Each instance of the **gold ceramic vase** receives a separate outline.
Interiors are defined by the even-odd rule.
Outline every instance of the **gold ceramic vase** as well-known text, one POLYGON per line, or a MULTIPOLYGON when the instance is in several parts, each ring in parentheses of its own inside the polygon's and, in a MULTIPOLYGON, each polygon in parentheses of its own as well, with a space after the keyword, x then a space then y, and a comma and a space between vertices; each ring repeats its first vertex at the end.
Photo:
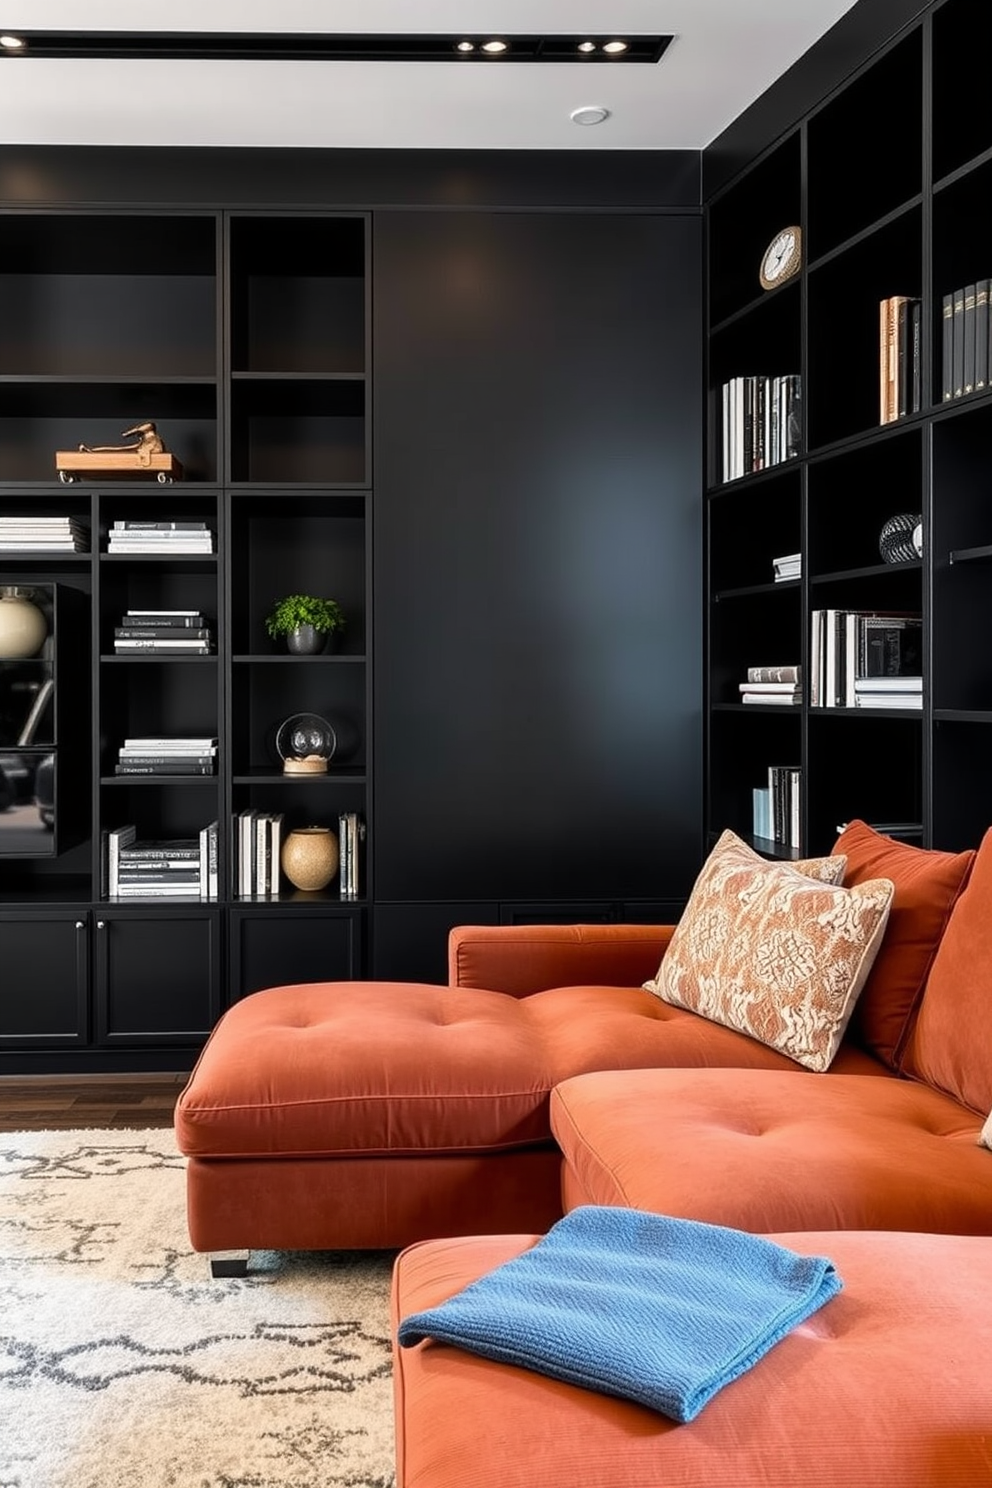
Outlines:
POLYGON ((329 827, 311 826, 293 830, 287 835, 281 850, 280 860, 283 873, 296 888, 306 891, 322 890, 334 877, 339 867, 339 852, 337 836, 329 827))

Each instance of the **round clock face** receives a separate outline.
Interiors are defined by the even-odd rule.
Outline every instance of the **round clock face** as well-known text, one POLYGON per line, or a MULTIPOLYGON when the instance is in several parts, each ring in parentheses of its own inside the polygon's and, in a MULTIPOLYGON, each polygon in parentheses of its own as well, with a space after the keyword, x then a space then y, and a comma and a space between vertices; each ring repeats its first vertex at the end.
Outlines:
POLYGON ((759 277, 763 288, 768 289, 775 287, 789 278, 799 270, 801 263, 801 234, 799 228, 793 226, 782 230, 771 242, 763 255, 759 277))

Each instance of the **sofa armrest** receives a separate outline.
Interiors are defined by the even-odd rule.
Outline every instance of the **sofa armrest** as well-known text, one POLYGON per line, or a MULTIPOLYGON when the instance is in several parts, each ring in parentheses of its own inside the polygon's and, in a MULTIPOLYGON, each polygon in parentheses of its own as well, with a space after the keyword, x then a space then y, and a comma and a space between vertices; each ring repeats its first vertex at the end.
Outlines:
POLYGON ((463 926, 452 928, 449 937, 449 983, 460 987, 495 990, 519 997, 558 986, 583 985, 637 986, 654 976, 675 927, 658 925, 598 924, 588 925, 463 926))

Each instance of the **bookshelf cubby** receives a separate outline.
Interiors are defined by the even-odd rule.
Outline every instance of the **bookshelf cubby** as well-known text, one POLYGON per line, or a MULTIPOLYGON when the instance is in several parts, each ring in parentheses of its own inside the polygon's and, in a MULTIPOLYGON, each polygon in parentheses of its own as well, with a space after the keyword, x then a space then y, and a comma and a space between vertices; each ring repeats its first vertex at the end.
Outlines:
MULTIPOLYGON (((992 41, 992 18, 979 0, 947 0, 929 6, 717 191, 707 204, 709 300, 708 375, 710 418, 707 506, 707 835, 711 842, 726 825, 753 839, 752 789, 763 784, 770 764, 800 763, 803 773, 800 850, 811 855, 828 850, 842 821, 854 816, 897 827, 909 840, 950 850, 976 844, 992 816, 989 757, 992 740, 992 668, 981 640, 992 621, 992 484, 987 453, 992 435, 992 396, 983 388, 950 403, 942 401, 942 296, 992 273, 990 214, 992 125, 977 102, 983 42, 992 41), (810 706, 811 615, 825 609, 918 613, 923 621, 922 709, 821 707, 810 706), (722 483, 720 389, 725 382, 778 359, 792 353, 803 380, 803 444, 791 467, 722 483), (886 424, 880 424, 879 300, 900 293, 922 299, 921 408, 886 424), (802 660, 802 705, 747 708, 733 701, 748 665, 778 665, 802 660), (799 277, 763 296, 756 287, 761 246, 790 221, 803 227, 804 263, 799 277), (886 564, 878 550, 881 525, 900 512, 922 519, 923 556, 886 564), (802 578, 771 585, 772 557, 801 551, 802 578)), ((789 856, 788 847, 756 839, 759 850, 789 856)))

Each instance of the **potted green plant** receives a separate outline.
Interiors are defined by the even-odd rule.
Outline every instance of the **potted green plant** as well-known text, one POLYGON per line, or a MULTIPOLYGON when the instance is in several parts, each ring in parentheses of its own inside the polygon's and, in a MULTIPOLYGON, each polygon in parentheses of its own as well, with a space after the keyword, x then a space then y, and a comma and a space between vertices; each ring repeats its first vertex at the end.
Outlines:
POLYGON ((284 637, 288 650, 296 654, 318 654, 345 625, 345 618, 338 603, 333 599, 294 594, 277 601, 265 621, 267 633, 274 639, 284 637))

